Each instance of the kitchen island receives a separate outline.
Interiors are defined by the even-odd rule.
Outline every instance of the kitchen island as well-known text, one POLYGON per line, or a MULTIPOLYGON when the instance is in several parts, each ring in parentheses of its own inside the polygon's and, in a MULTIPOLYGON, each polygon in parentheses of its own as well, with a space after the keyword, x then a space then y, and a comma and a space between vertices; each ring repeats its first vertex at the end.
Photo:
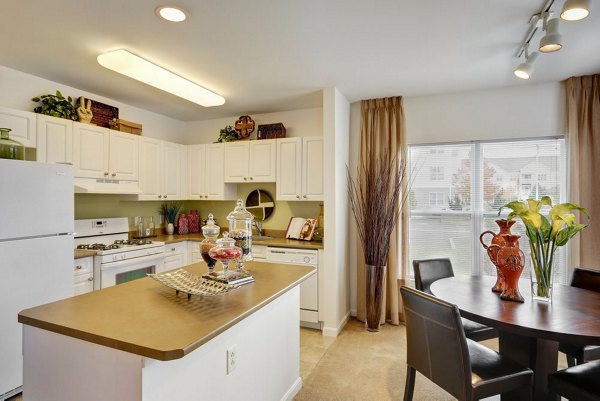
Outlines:
MULTIPOLYGON (((251 262, 246 265, 257 281, 220 296, 188 298, 149 278, 144 278, 101 290, 22 311, 18 321, 24 324, 24 400, 29 401, 172 400, 271 400, 292 399, 301 386, 299 371, 299 283, 316 272, 312 267, 251 262)), ((184 269, 199 275, 205 270, 205 264, 194 264, 184 269)))

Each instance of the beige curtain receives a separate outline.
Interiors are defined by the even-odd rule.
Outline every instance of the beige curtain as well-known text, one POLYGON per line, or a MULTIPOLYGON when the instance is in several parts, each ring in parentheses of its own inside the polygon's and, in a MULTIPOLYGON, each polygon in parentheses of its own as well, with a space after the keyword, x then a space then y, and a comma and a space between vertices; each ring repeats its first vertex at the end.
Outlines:
MULTIPOLYGON (((360 164, 368 158, 368 149, 389 149, 390 158, 394 155, 400 157, 406 154, 407 145, 406 143, 405 126, 402 97, 362 100, 361 108, 360 164)), ((408 262, 407 246, 408 242, 407 231, 407 213, 403 209, 398 224, 392 235, 387 267, 385 302, 385 307, 382 311, 382 324, 387 320, 397 326, 402 318, 402 309, 399 304, 399 279, 404 280, 407 276, 408 262)), ((364 262, 361 245, 357 244, 357 318, 363 322, 366 318, 366 284, 364 262)), ((405 182, 402 190, 407 190, 405 182)))
MULTIPOLYGON (((591 268, 600 269, 600 247, 598 247, 598 238, 600 238, 600 193, 598 189, 600 181, 600 74, 591 76, 573 77, 566 80, 567 108, 567 134, 569 154, 569 201, 586 207, 592 217, 587 228, 569 242, 570 250, 570 268, 581 266, 591 268)), ((584 222, 588 220, 584 216, 580 221, 584 222)))

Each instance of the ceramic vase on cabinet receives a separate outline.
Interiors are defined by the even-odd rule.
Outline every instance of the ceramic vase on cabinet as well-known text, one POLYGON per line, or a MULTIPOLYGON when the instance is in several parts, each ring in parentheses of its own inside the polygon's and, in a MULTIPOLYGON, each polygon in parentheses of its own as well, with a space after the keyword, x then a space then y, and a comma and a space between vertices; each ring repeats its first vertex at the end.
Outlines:
POLYGON ((497 278, 496 282, 492 288, 492 292, 503 292, 505 285, 505 280, 502 272, 496 262, 498 250, 498 248, 494 247, 490 250, 490 245, 504 246, 505 242, 504 235, 511 234, 510 230, 515 221, 511 220, 500 219, 495 221, 500 230, 497 234, 492 231, 484 231, 480 236, 480 241, 484 248, 487 252, 490 259, 496 268, 497 278), (493 236, 489 245, 484 242, 484 236, 489 234, 493 236))
POLYGON ((505 234, 503 236, 505 241, 502 246, 493 244, 488 247, 488 253, 491 254, 492 250, 497 251, 496 264, 500 269, 503 275, 505 282, 505 286, 500 296, 502 299, 511 301, 524 302, 524 297, 519 293, 518 283, 524 267, 525 257, 523 251, 519 248, 518 243, 519 235, 505 234))
POLYGON ((166 233, 169 235, 173 235, 174 233, 174 227, 173 223, 168 223, 166 227, 166 233))

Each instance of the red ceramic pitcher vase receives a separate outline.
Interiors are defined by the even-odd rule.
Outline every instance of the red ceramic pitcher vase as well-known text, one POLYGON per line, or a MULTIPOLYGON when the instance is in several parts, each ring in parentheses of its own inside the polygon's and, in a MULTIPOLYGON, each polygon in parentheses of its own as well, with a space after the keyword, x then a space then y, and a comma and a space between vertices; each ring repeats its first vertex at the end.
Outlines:
POLYGON ((481 243, 486 250, 490 259, 496 268, 497 276, 496 284, 492 288, 492 292, 503 292, 505 285, 505 280, 501 271, 496 263, 498 248, 495 247, 490 250, 490 245, 494 245, 503 246, 505 242, 504 235, 511 234, 510 230, 515 221, 511 220, 500 219, 495 221, 500 230, 497 234, 490 230, 482 232, 479 239, 481 243), (484 235, 493 235, 489 245, 484 242, 484 235))
POLYGON ((524 297, 519 293, 518 282, 524 268, 525 256, 523 252, 519 247, 518 243, 519 235, 504 234, 504 243, 502 246, 493 244, 488 247, 488 254, 496 250, 496 263, 503 275, 505 283, 504 289, 500 295, 501 299, 519 302, 524 302, 524 297))

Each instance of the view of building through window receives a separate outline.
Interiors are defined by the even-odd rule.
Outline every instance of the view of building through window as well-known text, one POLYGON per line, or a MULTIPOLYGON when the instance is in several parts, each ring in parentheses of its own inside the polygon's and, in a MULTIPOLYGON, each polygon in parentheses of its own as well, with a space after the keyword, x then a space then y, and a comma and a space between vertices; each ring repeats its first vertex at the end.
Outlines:
MULTIPOLYGON (((412 173, 408 205, 410 209, 410 222, 409 227, 411 260, 447 257, 451 258, 455 274, 495 275, 495 270, 479 241, 479 235, 485 230, 498 231, 495 221, 498 217, 499 207, 511 201, 550 196, 555 204, 564 201, 566 176, 566 159, 563 138, 558 138, 493 142, 476 142, 434 145, 415 145, 409 147, 409 169, 412 173)), ((527 258, 524 277, 529 277, 529 248, 523 225, 519 221, 513 228, 513 233, 521 235, 520 246, 527 258)), ((564 275, 565 265, 564 248, 559 253, 557 280, 561 281, 564 275)), ((505 219, 509 211, 503 210, 501 217, 505 219)))

